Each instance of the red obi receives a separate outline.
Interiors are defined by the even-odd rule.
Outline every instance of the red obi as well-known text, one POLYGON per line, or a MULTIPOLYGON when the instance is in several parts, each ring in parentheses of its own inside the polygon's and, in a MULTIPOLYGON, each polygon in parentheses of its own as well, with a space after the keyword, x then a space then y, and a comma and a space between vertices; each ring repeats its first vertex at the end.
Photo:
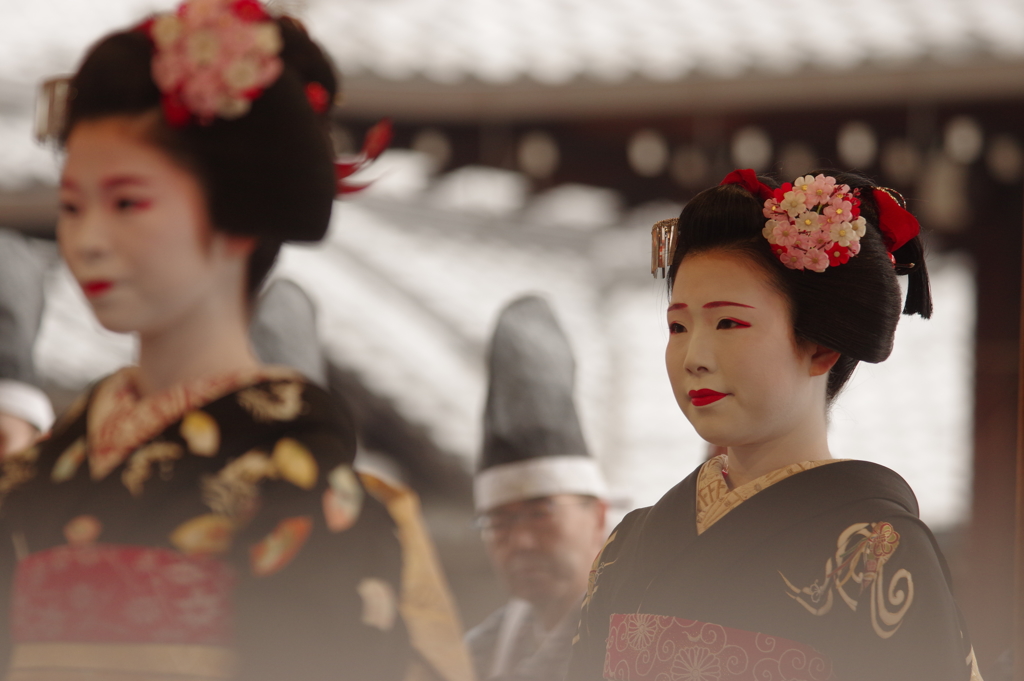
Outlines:
POLYGON ((730 628, 710 623, 649 614, 615 614, 610 617, 610 624, 603 675, 605 679, 616 681, 643 681, 659 679, 734 681, 757 679, 786 679, 790 681, 836 681, 829 658, 803 643, 761 633, 730 628))
POLYGON ((60 678, 69 679, 109 674, 144 679, 184 673, 198 679, 229 678, 233 665, 230 596, 235 582, 231 568, 222 562, 208 557, 192 557, 161 548, 97 544, 85 546, 62 546, 33 554, 19 562, 14 582, 12 625, 13 652, 10 679, 60 678))

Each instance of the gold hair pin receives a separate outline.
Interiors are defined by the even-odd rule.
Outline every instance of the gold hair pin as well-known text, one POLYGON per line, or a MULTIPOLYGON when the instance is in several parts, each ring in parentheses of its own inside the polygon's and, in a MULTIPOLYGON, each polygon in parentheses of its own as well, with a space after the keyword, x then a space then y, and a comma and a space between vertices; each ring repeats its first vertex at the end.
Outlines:
POLYGON ((906 210, 907 206, 907 202, 904 196, 896 190, 888 187, 876 186, 872 186, 871 189, 874 190, 881 191, 888 195, 902 208, 906 210))

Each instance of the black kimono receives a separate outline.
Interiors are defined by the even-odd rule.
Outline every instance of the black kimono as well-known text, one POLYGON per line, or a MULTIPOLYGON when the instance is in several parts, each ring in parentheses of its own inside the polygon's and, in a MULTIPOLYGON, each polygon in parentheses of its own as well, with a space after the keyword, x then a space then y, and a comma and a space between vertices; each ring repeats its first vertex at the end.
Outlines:
POLYGON ((673 681, 803 680, 874 681, 966 681, 977 678, 971 644, 951 592, 948 570, 931 533, 918 518, 917 502, 908 485, 892 470, 864 461, 840 461, 806 469, 749 491, 749 496, 723 511, 715 522, 698 535, 697 493, 700 468, 667 493, 656 505, 629 513, 615 531, 595 564, 570 667, 570 680, 673 681))
MULTIPOLYGON (((11 679, 222 679, 383 680, 403 678, 410 658, 408 637, 398 609, 402 554, 387 509, 367 493, 351 468, 356 448, 350 415, 322 390, 293 373, 276 370, 252 380, 204 387, 209 401, 185 390, 134 413, 157 432, 105 466, 98 457, 101 429, 120 444, 131 441, 133 418, 96 418, 98 388, 59 422, 48 441, 3 462, 0 480, 0 654, 11 679)), ((123 381, 124 370, 100 383, 123 381)), ((116 411, 121 387, 108 400, 116 411)))

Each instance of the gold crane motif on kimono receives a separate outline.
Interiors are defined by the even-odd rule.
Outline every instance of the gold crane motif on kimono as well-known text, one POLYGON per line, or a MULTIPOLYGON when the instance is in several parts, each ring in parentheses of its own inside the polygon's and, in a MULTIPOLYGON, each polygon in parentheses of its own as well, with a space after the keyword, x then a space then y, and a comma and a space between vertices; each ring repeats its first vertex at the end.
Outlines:
POLYGON ((912 575, 908 570, 900 568, 885 585, 884 567, 899 546, 900 535, 889 522, 853 524, 842 532, 838 538, 836 555, 827 559, 824 579, 802 588, 793 585, 783 574, 779 573, 788 588, 787 594, 815 616, 822 616, 830 612, 834 603, 834 595, 838 594, 851 610, 856 611, 860 598, 866 590, 870 590, 871 623, 876 634, 883 639, 889 638, 897 631, 913 601, 914 587, 912 575))

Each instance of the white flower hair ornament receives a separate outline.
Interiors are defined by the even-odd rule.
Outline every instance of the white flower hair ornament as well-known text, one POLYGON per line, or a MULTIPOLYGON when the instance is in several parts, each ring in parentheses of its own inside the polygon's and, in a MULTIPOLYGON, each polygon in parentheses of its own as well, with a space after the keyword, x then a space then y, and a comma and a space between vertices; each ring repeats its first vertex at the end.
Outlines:
POLYGON ((176 128, 184 126, 195 120, 207 126, 218 117, 229 121, 247 114, 253 101, 280 76, 284 66, 279 56, 283 43, 278 25, 257 0, 188 0, 180 5, 175 13, 160 14, 138 27, 153 41, 152 78, 162 94, 162 107, 168 123, 176 128))
POLYGON ((835 178, 821 174, 815 176, 804 176, 775 190, 764 202, 763 215, 768 218, 762 233, 781 262, 788 268, 820 272, 845 263, 860 251, 860 239, 865 235, 866 221, 859 213, 860 200, 846 184, 837 184, 835 178))

